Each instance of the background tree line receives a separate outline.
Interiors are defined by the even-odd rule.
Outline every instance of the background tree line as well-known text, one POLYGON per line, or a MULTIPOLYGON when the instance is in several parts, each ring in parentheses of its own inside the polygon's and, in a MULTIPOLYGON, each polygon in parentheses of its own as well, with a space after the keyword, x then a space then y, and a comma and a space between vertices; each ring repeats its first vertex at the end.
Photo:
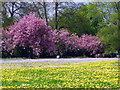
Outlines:
POLYGON ((120 9, 120 2, 107 2, 101 3, 103 2, 88 3, 84 3, 66 2, 24 2, 2 2, 2 23, 3 21, 2 27, 4 27, 6 29, 12 24, 16 21, 17 21, 25 15, 33 12, 37 14, 39 18, 45 19, 48 25, 52 26, 53 29, 58 29, 60 30, 64 28, 65 29, 69 30, 70 33, 75 33, 80 36, 83 34, 88 34, 95 35, 100 37, 100 39, 104 45, 104 53, 113 53, 117 51, 120 52, 120 29, 119 31, 120 26, 119 21, 120 23, 120 15, 119 17, 120 9))

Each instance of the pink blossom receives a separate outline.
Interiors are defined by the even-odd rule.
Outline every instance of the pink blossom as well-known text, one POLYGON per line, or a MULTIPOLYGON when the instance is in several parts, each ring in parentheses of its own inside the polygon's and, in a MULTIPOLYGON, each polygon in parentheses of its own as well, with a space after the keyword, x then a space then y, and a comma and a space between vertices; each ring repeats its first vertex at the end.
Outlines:
POLYGON ((56 50, 55 46, 51 39, 48 39, 51 37, 49 37, 51 33, 51 29, 50 26, 47 26, 45 21, 42 19, 35 17, 35 14, 30 14, 25 16, 13 25, 12 24, 9 28, 9 32, 8 30, 7 34, 10 35, 10 38, 8 38, 5 40, 6 46, 6 50, 9 51, 13 50, 17 45, 24 47, 29 47, 33 49, 33 54, 34 54, 38 56, 43 52, 43 48, 47 54, 48 52, 48 55, 52 55, 55 54, 56 50))

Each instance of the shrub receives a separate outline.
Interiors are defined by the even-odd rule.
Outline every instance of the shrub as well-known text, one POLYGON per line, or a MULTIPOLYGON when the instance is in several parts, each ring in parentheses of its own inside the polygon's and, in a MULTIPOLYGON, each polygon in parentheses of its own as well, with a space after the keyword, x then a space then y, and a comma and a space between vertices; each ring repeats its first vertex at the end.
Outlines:
POLYGON ((34 14, 30 14, 25 16, 17 22, 12 25, 9 27, 9 31, 6 31, 6 32, 9 37, 9 38, 4 39, 5 49, 6 50, 12 54, 13 54, 14 49, 18 46, 21 47, 26 50, 26 48, 28 48, 27 50, 31 50, 27 52, 33 51, 32 52, 33 54, 37 56, 40 56, 42 52, 44 52, 50 55, 54 55, 56 53, 56 49, 54 44, 49 36, 50 36, 51 32, 51 28, 45 24, 47 23, 42 19, 35 17, 35 15, 34 14))
POLYGON ((81 48, 87 51, 88 52, 92 53, 90 54, 95 54, 101 52, 103 49, 103 45, 97 36, 87 35, 89 34, 85 34, 83 35, 79 38, 80 48, 81 48))
POLYGON ((58 54, 63 55, 65 53, 69 53, 69 54, 73 52, 75 55, 75 53, 79 53, 79 55, 82 51, 83 54, 80 55, 82 55, 86 53, 87 54, 95 54, 101 51, 103 46, 99 40, 100 39, 96 36, 92 36, 87 34, 85 34, 80 37, 77 37, 79 36, 75 34, 71 34, 66 30, 55 30, 51 33, 53 34, 52 39, 54 43, 55 43, 57 48, 58 54))

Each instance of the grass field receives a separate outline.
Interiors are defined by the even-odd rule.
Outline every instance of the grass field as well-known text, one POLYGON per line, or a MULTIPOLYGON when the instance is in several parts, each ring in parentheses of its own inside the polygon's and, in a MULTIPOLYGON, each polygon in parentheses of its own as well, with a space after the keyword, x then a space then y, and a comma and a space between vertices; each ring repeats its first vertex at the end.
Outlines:
POLYGON ((120 87, 118 84, 118 61, 101 61, 99 62, 80 63, 40 63, 19 63, 15 64, 11 63, 2 64, 2 79, 1 77, 2 84, 1 88, 120 88, 120 87))

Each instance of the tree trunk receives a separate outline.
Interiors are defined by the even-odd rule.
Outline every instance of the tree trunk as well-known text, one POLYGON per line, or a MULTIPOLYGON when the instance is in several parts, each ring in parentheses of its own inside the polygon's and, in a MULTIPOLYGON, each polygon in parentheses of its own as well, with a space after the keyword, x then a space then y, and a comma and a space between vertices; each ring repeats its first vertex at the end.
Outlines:
POLYGON ((58 2, 55 2, 55 29, 58 29, 58 19, 57 21, 58 17, 58 2))
POLYGON ((46 7, 46 2, 43 2, 44 13, 46 22, 48 25, 48 20, 46 7))

